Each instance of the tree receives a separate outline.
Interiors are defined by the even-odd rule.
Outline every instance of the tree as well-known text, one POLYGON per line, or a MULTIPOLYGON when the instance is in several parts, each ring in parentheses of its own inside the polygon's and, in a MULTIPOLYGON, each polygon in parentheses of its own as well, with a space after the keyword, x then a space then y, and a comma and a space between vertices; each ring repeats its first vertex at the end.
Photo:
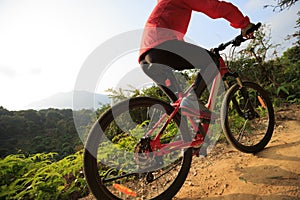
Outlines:
POLYGON ((295 29, 296 27, 296 32, 291 35, 289 35, 287 36, 287 40, 289 40, 293 38, 296 38, 297 42, 296 40, 295 45, 300 46, 300 11, 296 14, 298 14, 298 20, 297 18, 295 29))
POLYGON ((275 0, 277 1, 276 5, 267 5, 263 6, 266 8, 267 7, 273 7, 273 9, 274 11, 278 9, 280 10, 278 11, 284 11, 282 10, 287 9, 294 5, 298 0, 275 0))
POLYGON ((262 26, 259 30, 255 32, 255 38, 251 40, 247 47, 244 51, 247 55, 252 56, 254 57, 256 61, 259 65, 263 65, 269 56, 273 56, 277 57, 277 53, 276 48, 280 45, 278 44, 272 44, 271 41, 271 31, 270 26, 264 25, 262 25, 262 26))
POLYGON ((266 63, 270 57, 277 57, 277 53, 276 49, 279 44, 271 44, 271 34, 270 27, 266 25, 262 25, 262 26, 259 30, 255 32, 255 38, 249 42, 247 47, 238 52, 235 59, 231 64, 231 68, 239 72, 242 78, 246 78, 249 80, 257 83, 264 86, 274 82, 274 77, 273 72, 272 65, 267 65, 266 63))
POLYGON ((280 84, 276 92, 278 96, 279 95, 283 96, 290 102, 299 102, 300 96, 300 78, 299 80, 300 72, 300 68, 299 70, 300 62, 300 46, 298 45, 299 46, 294 46, 290 48, 284 52, 280 59, 280 62, 282 66, 281 72, 281 76, 278 76, 278 81, 280 84))
POLYGON ((10 111, 9 111, 3 107, 1 105, 0 107, 0 116, 5 115, 10 115, 10 111))

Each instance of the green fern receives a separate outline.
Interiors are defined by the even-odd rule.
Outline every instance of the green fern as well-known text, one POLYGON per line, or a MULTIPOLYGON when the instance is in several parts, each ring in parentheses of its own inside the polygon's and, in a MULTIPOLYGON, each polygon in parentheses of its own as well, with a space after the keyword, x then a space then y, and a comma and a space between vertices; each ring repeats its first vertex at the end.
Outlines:
POLYGON ((82 151, 55 162, 54 158, 57 153, 50 153, 46 154, 42 153, 33 155, 28 157, 24 155, 10 155, 0 160, 0 180, 1 186, 0 199, 65 199, 78 198, 86 195, 88 191, 82 172, 82 151))

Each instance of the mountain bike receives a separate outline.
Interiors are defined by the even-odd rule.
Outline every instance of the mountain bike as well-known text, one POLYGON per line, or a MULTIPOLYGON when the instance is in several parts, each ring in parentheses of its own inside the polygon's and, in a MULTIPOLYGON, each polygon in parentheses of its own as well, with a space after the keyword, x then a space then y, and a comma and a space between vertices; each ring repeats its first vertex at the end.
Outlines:
MULTIPOLYGON (((84 158, 84 174, 90 190, 97 199, 170 199, 175 196, 182 186, 189 172, 193 155, 201 155, 201 149, 205 149, 205 138, 211 124, 219 122, 211 116, 193 115, 181 112, 180 104, 183 98, 189 94, 193 88, 198 86, 195 82, 170 104, 160 99, 148 97, 136 97, 121 102, 113 106, 102 115, 95 123, 90 131, 85 145, 84 158)), ((271 139, 274 127, 274 113, 271 101, 267 92, 256 83, 242 81, 237 72, 230 72, 219 52, 225 49, 229 45, 237 46, 247 40, 240 35, 232 40, 213 49, 213 52, 220 58, 220 72, 213 81, 206 107, 210 109, 214 106, 214 99, 218 93, 217 88, 218 82, 222 81, 227 89, 222 102, 219 119, 227 140, 237 149, 246 153, 256 153, 262 150, 271 139), (227 80, 234 79, 235 83, 227 80)), ((252 31, 257 31, 261 23, 257 23, 252 31)))

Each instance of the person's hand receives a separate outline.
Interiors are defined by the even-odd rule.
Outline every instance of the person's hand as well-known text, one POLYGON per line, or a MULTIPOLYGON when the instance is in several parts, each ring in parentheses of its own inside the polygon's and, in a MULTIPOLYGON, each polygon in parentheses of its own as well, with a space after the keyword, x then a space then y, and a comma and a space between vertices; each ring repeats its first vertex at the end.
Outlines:
POLYGON ((245 28, 241 29, 241 32, 242 36, 248 39, 250 39, 254 38, 254 33, 253 31, 251 32, 248 31, 250 30, 254 27, 252 26, 256 26, 252 23, 249 23, 245 28))

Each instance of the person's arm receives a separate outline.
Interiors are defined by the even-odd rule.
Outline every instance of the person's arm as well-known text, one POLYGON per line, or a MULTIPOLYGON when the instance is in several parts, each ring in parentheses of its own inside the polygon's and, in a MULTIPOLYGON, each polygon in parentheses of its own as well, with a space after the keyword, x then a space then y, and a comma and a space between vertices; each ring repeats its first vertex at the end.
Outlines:
POLYGON ((223 18, 230 22, 230 25, 235 28, 240 28, 242 29, 248 26, 250 22, 249 18, 246 16, 244 16, 238 8, 232 4, 224 1, 214 0, 183 0, 182 2, 188 6, 190 8, 195 11, 201 12, 214 19, 219 18, 223 18))

